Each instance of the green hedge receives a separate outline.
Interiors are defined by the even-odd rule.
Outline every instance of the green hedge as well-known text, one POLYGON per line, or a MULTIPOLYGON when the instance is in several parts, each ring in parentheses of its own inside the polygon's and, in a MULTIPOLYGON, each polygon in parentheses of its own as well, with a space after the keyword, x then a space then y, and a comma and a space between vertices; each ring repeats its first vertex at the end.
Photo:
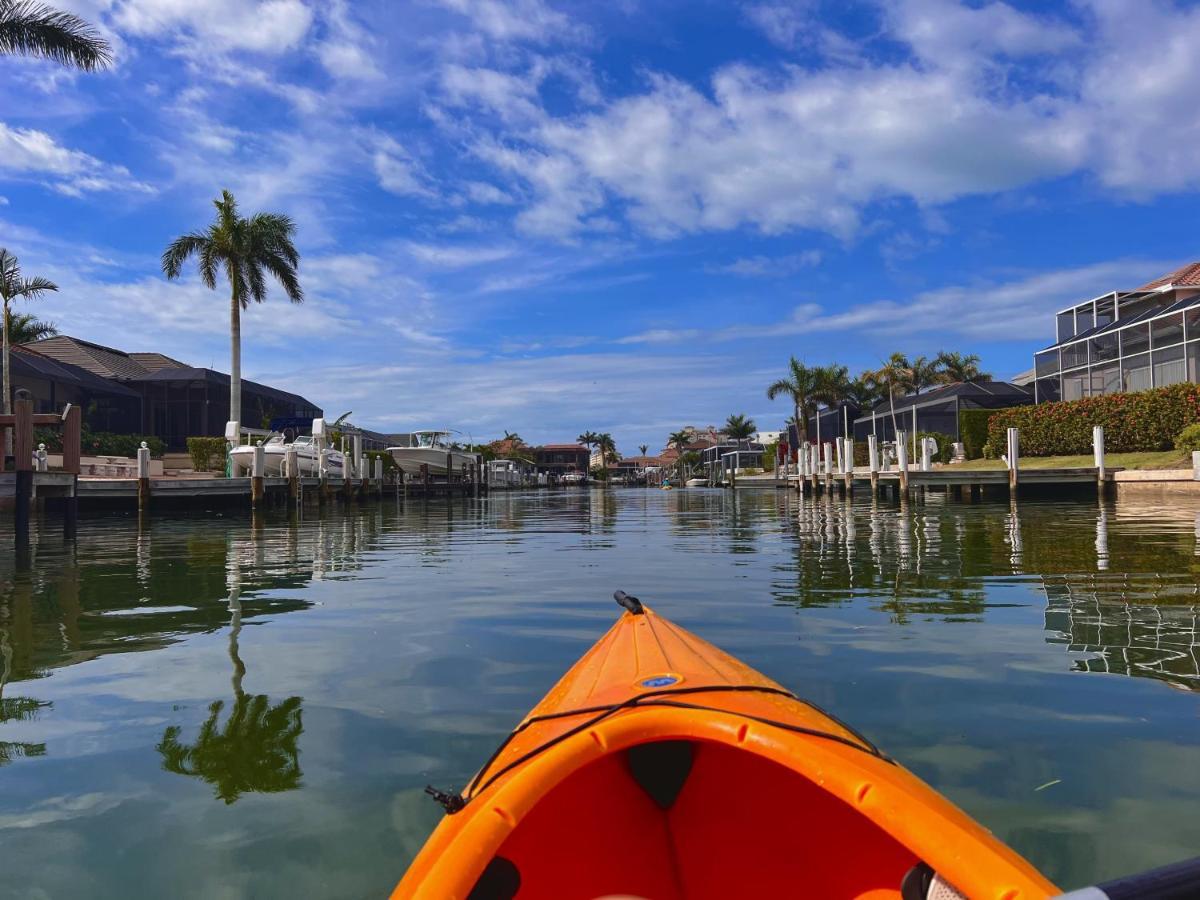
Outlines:
POLYGON ((1006 446, 1006 428, 1017 427, 1020 431, 1020 447, 1022 455, 1039 456, 1086 454, 1092 450, 1092 430, 1095 425, 1104 426, 1106 450, 1110 452, 1145 452, 1171 449, 1175 438, 1185 427, 1200 420, 1200 385, 1190 382, 1140 392, 1105 395, 1073 401, 1050 403, 999 410, 990 417, 987 439, 992 449, 1006 446))
POLYGON ((222 437, 189 437, 186 442, 195 472, 224 472, 227 449, 227 441, 222 437))
POLYGON ((910 465, 919 466, 921 457, 919 448, 921 439, 932 438, 937 442, 938 450, 932 457, 932 462, 943 463, 949 463, 952 457, 953 436, 942 433, 921 431, 917 433, 917 450, 915 459, 910 461, 910 465))
MULTIPOLYGON (((92 432, 85 425, 81 430, 81 454, 85 456, 107 456, 135 458, 141 443, 146 442, 153 458, 161 458, 166 450, 165 443, 159 438, 148 435, 131 435, 103 432, 92 432)), ((36 428, 34 436, 34 446, 44 442, 49 452, 62 453, 62 428, 36 428)))
POLYGON ((959 414, 959 430, 961 441, 964 446, 964 454, 967 459, 977 459, 984 456, 984 447, 988 442, 989 421, 996 411, 985 409, 960 409, 959 414))
POLYGON ((372 450, 364 451, 364 457, 371 461, 369 469, 369 473, 373 474, 374 468, 374 460, 380 457, 383 461, 383 470, 385 474, 400 469, 391 454, 386 451, 372 450))

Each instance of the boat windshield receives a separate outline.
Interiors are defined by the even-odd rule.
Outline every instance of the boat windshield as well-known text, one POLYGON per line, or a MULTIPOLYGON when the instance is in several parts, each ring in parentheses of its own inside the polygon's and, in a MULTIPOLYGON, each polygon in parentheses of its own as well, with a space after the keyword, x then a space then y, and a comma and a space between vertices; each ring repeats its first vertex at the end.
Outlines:
POLYGON ((293 446, 301 447, 304 446, 311 446, 313 442, 313 437, 310 435, 300 435, 302 436, 297 436, 293 442, 293 446))
POLYGON ((417 447, 427 448, 432 447, 441 447, 445 446, 444 437, 445 432, 430 432, 416 432, 414 435, 417 447))

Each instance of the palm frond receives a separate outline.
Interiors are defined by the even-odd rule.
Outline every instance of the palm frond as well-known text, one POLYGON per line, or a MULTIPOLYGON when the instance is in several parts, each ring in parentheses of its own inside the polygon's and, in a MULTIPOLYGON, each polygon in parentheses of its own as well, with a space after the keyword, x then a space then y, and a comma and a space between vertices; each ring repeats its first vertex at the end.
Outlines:
POLYGON ((211 242, 207 235, 196 232, 192 232, 178 238, 171 242, 163 253, 161 259, 161 267, 168 279, 174 279, 180 276, 184 263, 193 255, 202 255, 209 249, 211 242))
POLYGON ((112 61, 112 48, 93 26, 77 16, 31 0, 0 0, 0 54, 45 58, 64 65, 90 71, 106 68, 112 61))
POLYGON ((9 341, 14 344, 25 344, 51 337, 59 333, 54 323, 40 320, 30 313, 10 313, 8 323, 9 341))
POLYGON ((288 259, 272 254, 262 259, 262 265, 282 286, 290 301, 294 303, 302 303, 305 298, 295 270, 295 266, 288 259))

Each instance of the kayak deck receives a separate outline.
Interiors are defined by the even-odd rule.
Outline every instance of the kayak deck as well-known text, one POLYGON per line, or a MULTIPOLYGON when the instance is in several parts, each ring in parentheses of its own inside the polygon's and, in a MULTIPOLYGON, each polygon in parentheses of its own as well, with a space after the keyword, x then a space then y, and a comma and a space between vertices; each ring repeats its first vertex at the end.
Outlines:
POLYGON ((968 896, 994 900, 1038 900, 1056 892, 1031 866, 853 730, 711 645, 639 605, 620 620, 553 688, 457 797, 447 798, 450 810, 392 896, 484 899, 627 897, 685 900, 747 896, 783 896, 898 900, 904 875, 924 861, 968 896))

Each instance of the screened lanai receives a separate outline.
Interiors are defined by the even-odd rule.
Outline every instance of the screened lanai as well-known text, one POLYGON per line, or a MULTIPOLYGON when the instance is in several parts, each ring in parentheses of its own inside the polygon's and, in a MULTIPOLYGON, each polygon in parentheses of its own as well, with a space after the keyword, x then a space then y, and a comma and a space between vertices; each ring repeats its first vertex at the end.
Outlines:
POLYGON ((999 409, 1033 403, 1033 396, 1023 388, 1006 382, 950 383, 925 392, 895 398, 894 403, 886 399, 854 421, 853 430, 855 440, 865 440, 874 433, 880 440, 893 440, 897 429, 911 434, 915 432, 931 432, 949 435, 960 441, 959 412, 964 409, 999 409))

